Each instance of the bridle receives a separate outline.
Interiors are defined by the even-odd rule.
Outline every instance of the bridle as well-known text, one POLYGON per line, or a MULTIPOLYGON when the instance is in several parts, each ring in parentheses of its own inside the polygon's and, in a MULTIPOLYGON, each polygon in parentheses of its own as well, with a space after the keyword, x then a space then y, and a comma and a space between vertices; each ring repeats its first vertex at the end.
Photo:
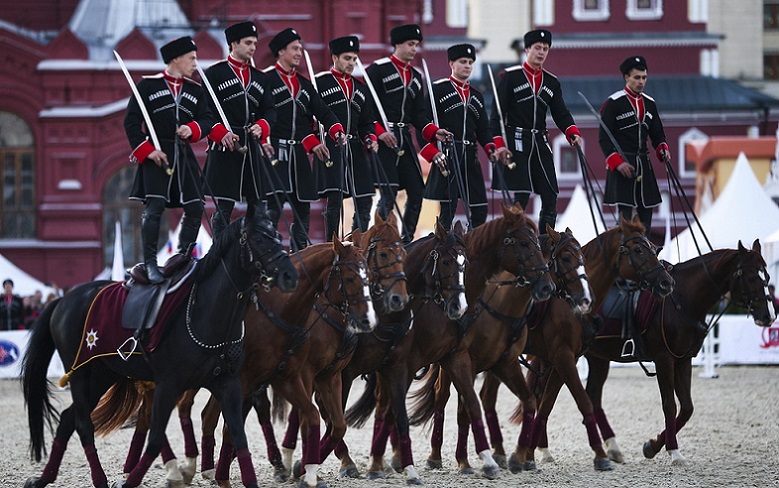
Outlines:
POLYGON ((524 264, 534 252, 541 254, 541 248, 537 236, 530 225, 524 225, 509 232, 507 236, 503 239, 501 246, 498 252, 498 260, 503 263, 504 256, 509 252, 509 248, 513 248, 513 255, 517 266, 516 279, 506 282, 497 282, 498 285, 512 284, 517 287, 532 286, 536 284, 549 270, 548 264, 544 262, 541 266, 529 267, 524 264), (523 254, 520 243, 525 240, 533 244, 533 248, 525 255, 523 254), (529 273, 536 273, 532 279, 528 279, 529 273))
POLYGON ((649 256, 657 256, 655 249, 644 234, 628 236, 626 238, 623 233, 616 262, 617 275, 619 275, 618 271, 620 266, 622 255, 626 256, 630 267, 635 271, 639 278, 639 287, 646 290, 651 289, 657 276, 665 271, 665 267, 658 261, 656 264, 652 265, 648 256, 643 262, 636 263, 630 251, 630 243, 635 241, 649 253, 649 256))
POLYGON ((569 291, 569 285, 576 283, 580 283, 587 282, 587 274, 577 272, 580 269, 584 269, 584 264, 580 246, 573 237, 568 234, 563 232, 559 242, 551 245, 549 262, 552 266, 551 271, 555 279, 557 296, 563 299, 574 300, 569 291), (577 261, 576 266, 568 269, 563 269, 558 259, 563 251, 572 247, 571 253, 577 256, 577 261))
MULTIPOLYGON (((362 260, 341 260, 340 256, 336 254, 333 261, 329 276, 321 293, 317 293, 316 298, 324 297, 326 301, 324 308, 315 301, 314 307, 321 316, 327 320, 326 309, 332 307, 342 314, 348 320, 351 325, 355 326, 356 322, 355 318, 351 312, 352 306, 362 303, 366 303, 372 299, 361 291, 368 288, 369 284, 365 270, 365 262, 362 260), (343 269, 347 269, 353 273, 360 281, 359 291, 350 293, 346 289, 344 281, 343 269), (337 305, 329 298, 329 293, 332 281, 336 283, 338 293, 340 294, 341 303, 337 305)), ((332 325, 331 321, 326 321, 332 325)))
POLYGON ((754 276, 759 277, 762 289, 766 290, 769 283, 769 276, 764 266, 760 265, 744 266, 740 260, 736 270, 732 273, 730 290, 733 303, 745 309, 749 315, 753 315, 754 306, 753 302, 765 300, 770 303, 771 297, 766 293, 758 296, 754 294, 749 293, 749 288, 746 282, 746 275, 752 276, 751 269, 754 269, 754 276))
POLYGON ((377 244, 387 241, 387 239, 376 237, 371 239, 367 251, 367 260, 371 268, 371 275, 374 279, 371 286, 371 293, 374 298, 379 299, 399 282, 406 282, 406 276, 403 267, 405 250, 401 241, 399 240, 388 242, 388 245, 381 247, 377 244), (391 252, 395 260, 383 265, 379 265, 379 254, 380 250, 385 250, 391 252), (387 274, 382 274, 382 271, 396 266, 400 267, 399 271, 395 271, 387 274), (385 286, 384 281, 392 280, 389 284, 385 286))
POLYGON ((449 234, 446 242, 439 242, 429 254, 419 273, 423 275, 430 269, 430 275, 432 279, 432 294, 424 296, 417 295, 417 298, 421 298, 426 301, 430 300, 442 307, 446 305, 445 293, 450 292, 464 294, 465 290, 464 283, 460 283, 459 276, 464 274, 466 257, 465 243, 460 236, 453 234, 449 234), (448 255, 456 265, 452 271, 448 274, 442 274, 442 266, 439 265, 439 261, 443 259, 443 255, 448 255), (456 284, 450 284, 450 281, 455 281, 456 284), (460 244, 459 248, 453 244, 460 244), (452 280, 453 276, 457 279, 452 280))

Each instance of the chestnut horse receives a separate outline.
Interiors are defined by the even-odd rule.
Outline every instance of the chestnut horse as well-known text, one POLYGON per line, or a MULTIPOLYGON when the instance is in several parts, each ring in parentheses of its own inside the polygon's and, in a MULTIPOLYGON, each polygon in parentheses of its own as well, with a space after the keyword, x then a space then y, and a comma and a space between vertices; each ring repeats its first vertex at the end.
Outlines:
POLYGON ((46 373, 52 354, 57 350, 65 365, 73 364, 71 371, 60 381, 61 386, 70 381, 73 404, 62 412, 49 459, 41 477, 27 480, 25 488, 40 488, 55 481, 69 438, 77 430, 88 461, 93 484, 97 487, 107 488, 108 484, 94 445, 94 427, 89 415, 107 389, 118 382, 129 398, 137 394, 132 379, 157 380, 148 446, 126 479, 116 482, 114 486, 137 487, 160 451, 170 413, 185 389, 206 387, 224 404, 225 421, 235 437, 243 484, 248 487, 258 487, 240 413, 241 387, 236 371, 242 355, 242 321, 255 283, 264 272, 286 292, 295 287, 299 276, 283 249, 277 232, 259 217, 235 220, 216 240, 213 247, 195 267, 186 305, 173 312, 156 348, 144 354, 136 353, 123 360, 116 354, 104 354, 75 365, 84 342, 85 322, 97 294, 112 283, 104 281, 82 284, 48 306, 36 321, 23 364, 23 384, 31 435, 31 449, 35 459, 40 461, 46 421, 50 426, 56 414, 51 403, 46 373), (219 299, 220 307, 214 307, 214 297, 219 299))
MULTIPOLYGON (((582 414, 590 445, 595 455, 593 462, 595 470, 608 470, 612 468, 597 432, 592 404, 587 396, 576 369, 576 360, 583 352, 595 333, 591 325, 583 322, 583 316, 571 313, 571 308, 561 299, 552 299, 541 315, 534 318, 528 332, 528 346, 525 350, 552 367, 545 368, 547 385, 536 412, 526 412, 521 404, 522 430, 515 450, 507 465, 512 472, 536 469, 533 452, 546 423, 558 394, 563 384, 567 386, 582 414)), ((658 261, 655 248, 644 235, 644 229, 637 217, 630 221, 621 220, 620 225, 609 230, 583 246, 584 264, 595 299, 592 308, 594 310, 616 280, 620 278, 633 280, 661 297, 670 293, 674 286, 674 280, 658 261)), ((492 374, 487 373, 480 394, 486 411, 491 413, 489 425, 493 447, 498 456, 505 455, 495 410, 498 382, 492 374)))
MULTIPOLYGON (((473 312, 477 298, 481 295, 488 281, 500 271, 507 271, 516 277, 511 285, 527 284, 536 299, 546 299, 553 293, 554 287, 538 243, 536 224, 517 206, 503 209, 503 216, 488 222, 466 234, 467 262, 465 269, 465 285, 469 311, 473 312)), ((437 362, 448 363, 458 359, 467 353, 468 336, 470 323, 467 314, 458 321, 452 321, 440 308, 429 308, 430 316, 415 317, 414 326, 407 340, 412 341, 406 361, 407 379, 403 389, 404 397, 416 372, 422 368, 437 362)), ((395 424, 393 417, 396 413, 389 403, 391 387, 379 377, 369 383, 361 398, 346 414, 351 425, 365 420, 376 405, 376 422, 371 453, 372 462, 368 478, 383 477, 383 456, 387 440, 395 424)), ((476 450, 483 461, 482 471, 485 477, 495 480, 500 470, 491 455, 484 430, 479 402, 469 372, 454 372, 452 380, 459 393, 463 397, 472 421, 476 450)), ((400 467, 406 469, 407 483, 418 484, 422 482, 409 467, 413 467, 413 459, 403 443, 410 443, 410 439, 399 439, 400 451, 408 453, 402 456, 400 467)))
MULTIPOLYGON (((516 395, 522 400, 524 411, 535 412, 535 399, 527 388, 517 357, 524 350, 527 337, 527 314, 532 298, 530 290, 522 286, 509 287, 500 285, 511 280, 511 276, 501 272, 497 277, 498 282, 489 284, 481 296, 471 323, 468 336, 468 355, 458 364, 458 368, 468 368, 471 373, 471 384, 479 372, 490 370, 516 395)), ((584 267, 581 247, 569 230, 559 233, 547 226, 547 234, 539 237, 542 253, 553 271, 552 277, 556 287, 556 295, 578 310, 586 312, 589 308, 592 299, 584 267)), ((430 372, 424 386, 413 393, 414 402, 413 423, 421 424, 434 419, 431 443, 432 451, 427 460, 428 468, 438 468, 442 466, 441 449, 443 437, 444 409, 449 399, 451 383, 448 370, 437 365, 430 372)), ((473 473, 467 457, 467 439, 471 421, 459 402, 458 415, 458 425, 460 433, 456 450, 456 457, 461 475, 473 473)), ((530 431, 520 436, 527 446, 530 431)))
MULTIPOLYGON (((678 447, 677 434, 693 415, 693 404, 691 393, 692 358, 697 355, 710 328, 705 322, 707 314, 728 291, 732 302, 741 306, 752 316, 757 326, 769 327, 776 318, 772 301, 767 288, 769 280, 759 241, 755 240, 750 251, 739 242, 738 249, 723 249, 714 251, 673 266, 671 273, 677 284, 676 290, 659 305, 659 310, 650 318, 642 337, 646 354, 641 361, 654 361, 666 427, 657 437, 646 442, 642 448, 645 458, 652 458, 665 446, 673 465, 684 464, 685 460, 678 447), (679 402, 678 417, 676 405, 677 398, 679 402)), ((598 426, 607 446, 610 458, 622 463, 623 457, 602 407, 602 390, 608 375, 610 361, 630 362, 629 358, 621 357, 621 348, 624 341, 621 337, 604 333, 597 336, 585 355, 589 364, 587 392, 593 403, 598 426)))

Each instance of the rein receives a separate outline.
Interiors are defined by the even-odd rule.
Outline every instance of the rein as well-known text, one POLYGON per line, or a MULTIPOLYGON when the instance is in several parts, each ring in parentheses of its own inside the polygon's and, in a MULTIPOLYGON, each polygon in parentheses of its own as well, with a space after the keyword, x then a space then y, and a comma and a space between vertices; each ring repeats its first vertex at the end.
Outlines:
POLYGON ((403 281, 407 281, 406 275, 403 269, 403 257, 404 249, 401 241, 399 240, 389 242, 389 245, 383 248, 391 252, 396 260, 380 267, 378 257, 379 248, 378 244, 387 241, 387 238, 372 237, 368 246, 366 259, 371 265, 371 275, 379 278, 371 285, 371 294, 377 300, 382 297, 399 282, 403 281), (395 266, 400 264, 400 270, 392 273, 388 274, 382 276, 382 270, 395 266), (381 283, 387 280, 392 280, 389 286, 385 286, 381 283))

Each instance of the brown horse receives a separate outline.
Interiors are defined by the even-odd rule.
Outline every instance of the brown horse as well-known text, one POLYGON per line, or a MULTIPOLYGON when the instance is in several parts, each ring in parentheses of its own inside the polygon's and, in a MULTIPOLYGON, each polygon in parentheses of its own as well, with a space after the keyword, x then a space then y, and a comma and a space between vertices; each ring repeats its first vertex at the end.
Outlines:
MULTIPOLYGON (((535 399, 527 388, 517 357, 525 348, 527 336, 527 311, 532 299, 530 290, 524 287, 510 287, 501 285, 512 280, 506 272, 497 276, 498 282, 489 284, 480 298, 469 329, 467 357, 458 364, 459 368, 468 367, 472 374, 471 383, 479 372, 490 370, 516 395, 522 400, 525 411, 535 412, 535 399)), ((547 226, 547 234, 539 237, 543 255, 553 271, 552 277, 556 287, 556 295, 581 312, 588 311, 592 298, 585 274, 581 247, 568 229, 562 234, 547 226)), ((443 440, 444 409, 449 399, 451 383, 448 370, 437 365, 430 372, 425 385, 413 394, 414 404, 413 420, 417 425, 434 419, 431 443, 432 450, 427 461, 428 468, 438 468, 442 467, 441 448, 443 440)), ((461 475, 473 473, 467 457, 467 439, 470 420, 461 402, 459 403, 458 424, 461 435, 458 439, 456 457, 461 475)), ((522 437, 530 437, 528 432, 522 437)))
MULTIPOLYGON (((563 383, 568 387, 583 417, 590 446, 594 452, 594 467, 598 470, 612 469, 597 432, 592 405, 579 378, 575 361, 583 352, 594 334, 592 327, 582 325, 583 316, 571 313, 570 305, 556 298, 549 301, 548 306, 536 311, 529 327, 527 352, 550 365, 545 376, 547 383, 536 412, 529 412, 520 407, 523 427, 515 450, 507 464, 512 472, 536 469, 533 452, 563 383)), ((673 290, 674 281, 657 259, 655 248, 644 235, 644 228, 638 219, 629 222, 621 219, 620 225, 605 232, 583 247, 585 269, 595 297, 593 311, 616 280, 620 278, 633 280, 662 297, 673 290)), ((495 410, 498 381, 491 373, 486 375, 480 394, 488 417, 492 443, 497 456, 505 456, 495 410)))
MULTIPOLYGON (((677 283, 677 290, 663 301, 648 322, 642 336, 645 354, 640 361, 654 361, 666 427, 657 437, 646 442, 643 447, 644 456, 651 459, 665 446, 673 465, 684 464, 685 460, 678 447, 677 434, 693 415, 691 391, 692 358, 697 355, 710 328, 705 322, 707 314, 728 291, 732 301, 745 309, 753 316, 755 324, 764 327, 770 326, 776 317, 772 301, 767 288, 769 281, 759 242, 755 240, 750 251, 739 242, 737 250, 729 249, 716 250, 674 266, 671 272, 677 283), (677 417, 676 398, 679 402, 679 412, 677 417)), ((605 330, 596 339, 585 354, 589 364, 587 392, 593 403, 598 426, 607 446, 610 458, 622 463, 623 457, 602 407, 602 391, 609 372, 609 361, 628 362, 632 360, 620 356, 624 339, 605 330)))
MULTIPOLYGON (((547 299, 555 289, 540 249, 535 223, 518 207, 503 208, 503 216, 488 222, 466 234, 467 262, 465 269, 465 285, 469 311, 473 312, 477 298, 481 295, 488 281, 500 271, 508 271, 516 277, 510 284, 514 285, 527 284, 535 299, 547 299)), ((467 353, 467 339, 470 323, 465 315, 460 321, 451 321, 439 308, 428 308, 429 315, 415 317, 414 326, 407 339, 412 342, 406 359, 407 381, 403 388, 403 396, 407 392, 416 371, 433 363, 455 361, 467 353)), ((376 422, 371 452, 372 462, 368 478, 383 477, 383 456, 387 440, 395 424, 393 417, 396 413, 389 403, 391 386, 378 377, 368 385, 362 397, 346 415, 356 422, 366 418, 376 404, 376 422)), ((491 455, 484 430, 480 406, 469 372, 452 374, 452 381, 465 400, 472 423, 477 451, 483 462, 482 473, 491 480, 497 477, 499 469, 491 455)), ((409 453, 403 455, 399 466, 406 470, 407 482, 419 483, 410 453, 403 445, 411 440, 398 438, 400 451, 409 453)))

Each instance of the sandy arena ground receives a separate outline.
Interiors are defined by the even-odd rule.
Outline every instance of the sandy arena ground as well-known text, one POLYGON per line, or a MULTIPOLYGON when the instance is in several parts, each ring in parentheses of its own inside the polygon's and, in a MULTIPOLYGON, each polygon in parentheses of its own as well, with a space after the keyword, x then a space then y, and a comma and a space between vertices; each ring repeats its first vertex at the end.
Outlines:
MULTIPOLYGON (((719 379, 698 379, 699 368, 694 370, 693 391, 696 409, 692 419, 679 435, 680 450, 689 462, 686 466, 672 466, 665 451, 652 460, 644 459, 641 450, 643 442, 660 431, 663 424, 656 381, 644 376, 639 368, 614 368, 606 385, 604 403, 626 461, 610 472, 595 472, 581 417, 567 389, 562 391, 549 423, 550 445, 557 463, 541 465, 538 472, 514 474, 503 470, 499 479, 491 481, 477 475, 467 476, 457 474, 453 454, 456 438, 454 403, 449 405, 445 434, 444 469, 428 470, 424 464, 429 451, 428 430, 414 428, 412 436, 416 464, 427 487, 589 487, 779 487, 779 369, 775 367, 726 367, 718 369, 719 379)), ((3 441, 0 445, 0 487, 21 487, 28 477, 40 475, 43 465, 29 461, 26 413, 19 382, 0 380, 0 431, 3 441)), ((96 443, 110 483, 119 478, 132 431, 122 430, 96 443)), ((91 487, 85 459, 77 438, 71 440, 55 487, 91 487)), ((338 462, 330 456, 319 473, 331 488, 406 486, 404 476, 395 474, 383 481, 347 480, 338 477, 338 462)), ((264 442, 256 420, 250 417, 247 428, 260 486, 282 486, 274 481, 265 454, 264 442)), ((364 429, 347 431, 347 441, 361 470, 367 466, 372 424, 364 429)), ((520 429, 506 421, 516 402, 504 388, 501 392, 499 409, 508 451, 520 429)), ((159 458, 152 467, 143 486, 165 487, 164 473, 159 458)), ((183 457, 183 443, 175 415, 168 430, 174 450, 183 457)), ((212 486, 197 473, 192 486, 203 487, 212 486)), ((474 467, 481 467, 471 442, 469 454, 474 467)), ((63 407, 70 403, 69 392, 57 393, 63 407)), ((231 471, 234 486, 241 486, 236 464, 231 471)), ((196 401, 202 407, 207 397, 203 391, 196 401)), ((278 425, 276 430, 279 440, 283 434, 283 426, 278 425)), ((193 420, 199 436, 199 417, 193 420)), ((362 389, 362 382, 356 381, 355 390, 362 389)), ((295 486, 290 481, 283 486, 295 486)))

